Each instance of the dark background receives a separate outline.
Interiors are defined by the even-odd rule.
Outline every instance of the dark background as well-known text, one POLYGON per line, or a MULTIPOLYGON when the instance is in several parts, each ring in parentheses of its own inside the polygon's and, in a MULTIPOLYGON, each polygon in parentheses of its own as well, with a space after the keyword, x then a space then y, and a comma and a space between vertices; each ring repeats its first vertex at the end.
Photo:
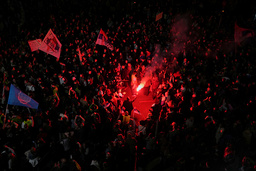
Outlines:
POLYGON ((202 15, 218 15, 222 16, 223 27, 233 24, 235 19, 238 22, 239 26, 249 28, 255 28, 254 16, 256 12, 256 1, 244 0, 162 0, 158 1, 150 0, 145 1, 139 0, 132 1, 130 0, 83 0, 39 0, 26 0, 22 1, 16 0, 1 1, 0 24, 0 31, 1 35, 13 36, 23 28, 30 29, 36 29, 33 27, 40 27, 40 22, 48 22, 51 15, 60 16, 66 16, 76 14, 88 15, 88 11, 93 17, 99 17, 101 21, 105 21, 110 17, 115 16, 116 20, 127 14, 131 14, 135 11, 142 11, 142 14, 140 19, 143 19, 145 12, 143 12, 144 8, 149 8, 153 11, 159 11, 176 13, 180 13, 188 11, 192 11, 195 13, 202 15))

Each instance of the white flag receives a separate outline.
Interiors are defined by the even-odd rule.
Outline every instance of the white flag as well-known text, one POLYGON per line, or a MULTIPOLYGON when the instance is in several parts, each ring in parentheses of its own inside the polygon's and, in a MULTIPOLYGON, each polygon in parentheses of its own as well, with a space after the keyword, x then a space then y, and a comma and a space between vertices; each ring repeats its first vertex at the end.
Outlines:
POLYGON ((28 43, 31 49, 31 52, 38 50, 41 45, 42 40, 41 39, 37 39, 35 40, 29 40, 28 43))
POLYGON ((56 57, 57 58, 59 58, 60 57, 61 49, 62 44, 61 46, 61 44, 54 33, 53 33, 51 29, 50 29, 42 42, 40 47, 39 48, 40 50, 45 52, 46 53, 56 57))

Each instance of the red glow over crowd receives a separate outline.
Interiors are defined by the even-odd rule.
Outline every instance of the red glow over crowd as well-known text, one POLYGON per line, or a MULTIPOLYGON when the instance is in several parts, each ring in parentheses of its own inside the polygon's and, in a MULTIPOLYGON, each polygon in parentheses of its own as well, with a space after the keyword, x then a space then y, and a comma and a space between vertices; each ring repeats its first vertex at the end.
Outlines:
POLYGON ((1 100, 0 123, 0 162, 1 170, 8 171, 15 170, 112 171, 116 170, 129 171, 161 170, 180 171, 256 171, 256 117, 255 113, 256 97, 256 64, 255 17, 245 19, 241 9, 253 8, 253 5, 244 5, 239 1, 208 2, 194 1, 185 3, 168 0, 163 2, 147 1, 109 1, 94 0, 70 2, 66 0, 55 1, 45 0, 23 2, 14 0, 2 4, 9 12, 0 16, 0 50, 1 100), (153 103, 147 112, 141 113, 133 104, 140 94, 150 98, 153 103), (17 99, 23 106, 8 103, 11 84, 20 90, 17 99), (26 104, 34 99, 40 105, 35 109, 26 104), (132 95, 126 95, 129 89, 132 95), (143 119, 137 120, 139 114, 143 119))

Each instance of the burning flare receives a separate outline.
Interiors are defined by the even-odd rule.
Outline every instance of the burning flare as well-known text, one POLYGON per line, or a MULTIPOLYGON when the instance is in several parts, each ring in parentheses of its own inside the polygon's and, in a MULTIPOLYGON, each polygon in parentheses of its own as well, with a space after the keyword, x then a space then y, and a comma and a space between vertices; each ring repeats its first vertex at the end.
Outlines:
POLYGON ((144 87, 145 83, 141 83, 137 88, 136 91, 137 89, 137 93, 138 92, 144 87))

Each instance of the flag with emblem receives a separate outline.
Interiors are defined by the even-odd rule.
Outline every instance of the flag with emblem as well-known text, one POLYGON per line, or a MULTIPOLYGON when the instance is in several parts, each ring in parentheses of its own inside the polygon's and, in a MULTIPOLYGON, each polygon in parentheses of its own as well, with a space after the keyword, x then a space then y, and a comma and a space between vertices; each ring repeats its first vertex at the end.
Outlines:
POLYGON ((102 29, 101 29, 97 38, 96 43, 96 44, 100 45, 105 46, 111 50, 112 51, 113 51, 113 47, 110 42, 108 38, 102 29))
POLYGON ((28 43, 30 47, 31 51, 32 52, 38 50, 41 45, 42 40, 41 39, 38 39, 34 40, 29 40, 28 43))
POLYGON ((45 37, 42 42, 39 48, 42 51, 55 57, 59 59, 61 51, 62 44, 60 42, 56 36, 51 29, 50 29, 45 37))
POLYGON ((235 22, 234 37, 235 44, 236 42, 239 45, 248 38, 251 37, 255 36, 254 35, 254 31, 251 29, 243 28, 238 26, 237 23, 238 22, 235 22))
POLYGON ((10 88, 8 101, 8 105, 11 105, 22 106, 34 109, 38 109, 38 107, 39 103, 37 102, 29 96, 27 95, 17 88, 12 84, 11 84, 10 88))

